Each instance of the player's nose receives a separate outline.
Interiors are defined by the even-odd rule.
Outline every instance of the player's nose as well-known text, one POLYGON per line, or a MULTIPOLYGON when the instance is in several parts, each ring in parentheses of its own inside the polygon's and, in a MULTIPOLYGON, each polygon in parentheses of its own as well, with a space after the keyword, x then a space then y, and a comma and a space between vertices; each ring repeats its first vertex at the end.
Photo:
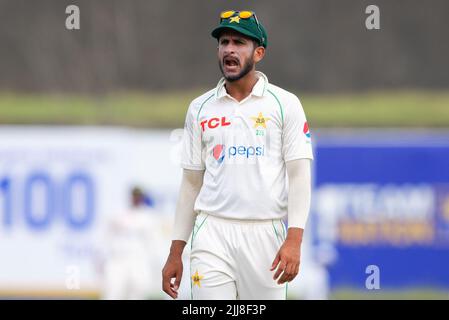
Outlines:
POLYGON ((236 51, 236 46, 231 42, 230 42, 224 46, 223 51, 223 52, 225 56, 230 54, 234 54, 236 51))

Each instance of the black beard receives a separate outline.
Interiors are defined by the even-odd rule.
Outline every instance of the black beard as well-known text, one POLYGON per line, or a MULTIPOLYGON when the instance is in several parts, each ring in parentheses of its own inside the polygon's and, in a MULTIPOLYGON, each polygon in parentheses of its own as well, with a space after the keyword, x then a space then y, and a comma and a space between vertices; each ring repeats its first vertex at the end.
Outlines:
POLYGON ((249 59, 245 64, 243 67, 242 71, 238 74, 234 76, 226 76, 223 69, 222 63, 223 62, 219 61, 219 67, 222 74, 227 81, 232 82, 239 80, 245 76, 252 70, 254 66, 254 62, 253 59, 249 59))

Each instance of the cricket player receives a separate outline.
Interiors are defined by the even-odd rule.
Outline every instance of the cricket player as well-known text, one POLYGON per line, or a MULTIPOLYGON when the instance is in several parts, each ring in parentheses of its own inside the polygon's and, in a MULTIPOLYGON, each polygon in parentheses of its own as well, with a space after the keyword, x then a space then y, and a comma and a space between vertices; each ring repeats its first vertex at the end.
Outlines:
POLYGON ((103 276, 102 283, 102 299, 112 300, 123 299, 136 299, 161 298, 160 283, 161 278, 159 271, 162 266, 163 257, 160 248, 164 240, 164 217, 154 209, 148 206, 148 198, 139 187, 134 187, 131 192, 131 205, 129 209, 116 215, 105 225, 104 238, 101 243, 102 253, 99 258, 101 271, 103 276))
POLYGON ((257 18, 255 13, 250 11, 226 11, 221 14, 219 26, 212 31, 212 36, 218 40, 217 52, 219 65, 223 77, 215 88, 192 101, 187 111, 183 141, 182 161, 183 175, 175 216, 174 231, 169 255, 163 270, 163 290, 173 298, 177 298, 183 269, 181 257, 184 248, 191 234, 190 278, 192 299, 286 299, 287 283, 293 280, 299 272, 301 242, 310 207, 311 187, 311 161, 313 157, 310 133, 301 103, 295 95, 270 83, 265 75, 254 68, 264 57, 268 43, 265 29, 257 18), (288 218, 288 229, 284 226, 283 218, 288 218))

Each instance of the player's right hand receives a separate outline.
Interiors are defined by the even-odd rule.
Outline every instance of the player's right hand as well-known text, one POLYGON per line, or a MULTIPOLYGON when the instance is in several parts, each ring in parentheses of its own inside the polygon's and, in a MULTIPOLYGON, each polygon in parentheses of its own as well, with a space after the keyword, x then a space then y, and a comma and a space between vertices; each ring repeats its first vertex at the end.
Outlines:
POLYGON ((178 291, 182 277, 183 269, 182 257, 180 255, 176 255, 170 254, 162 271, 162 290, 175 300, 178 296, 178 291), (174 277, 174 283, 172 280, 174 277))

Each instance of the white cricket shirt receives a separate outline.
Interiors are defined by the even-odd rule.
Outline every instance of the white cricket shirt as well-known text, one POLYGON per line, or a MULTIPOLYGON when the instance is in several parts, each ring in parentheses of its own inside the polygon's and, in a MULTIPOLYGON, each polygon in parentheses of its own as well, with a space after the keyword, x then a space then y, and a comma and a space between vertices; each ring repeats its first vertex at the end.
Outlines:
POLYGON ((194 206, 195 212, 203 212, 219 217, 237 219, 274 219, 283 218, 287 215, 288 187, 285 161, 304 158, 313 159, 311 139, 304 111, 298 98, 293 94, 270 83, 263 73, 257 72, 259 78, 250 95, 239 102, 226 93, 224 78, 220 80, 216 88, 193 100, 190 105, 186 117, 181 162, 182 168, 193 170, 205 170, 203 184, 194 206))

